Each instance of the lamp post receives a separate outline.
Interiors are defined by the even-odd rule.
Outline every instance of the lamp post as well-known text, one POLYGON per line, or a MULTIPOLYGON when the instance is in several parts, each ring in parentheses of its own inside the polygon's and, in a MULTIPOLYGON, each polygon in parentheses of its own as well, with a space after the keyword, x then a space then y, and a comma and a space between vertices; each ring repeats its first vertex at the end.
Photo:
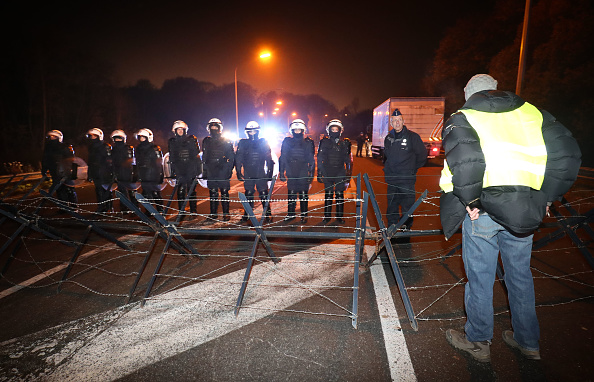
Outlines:
POLYGON ((235 69, 235 75, 234 79, 235 83, 235 102, 236 120, 236 136, 239 137, 238 117, 238 94, 237 75, 237 66, 235 69))
MULTIPOLYGON (((234 73, 235 93, 235 100, 236 122, 236 131, 237 137, 239 137, 239 133, 238 112, 238 88, 237 75, 237 71, 238 67, 236 66, 234 73)), ((261 52, 259 56, 260 60, 265 60, 270 59, 272 55, 271 54, 271 53, 267 51, 265 52, 261 52)))

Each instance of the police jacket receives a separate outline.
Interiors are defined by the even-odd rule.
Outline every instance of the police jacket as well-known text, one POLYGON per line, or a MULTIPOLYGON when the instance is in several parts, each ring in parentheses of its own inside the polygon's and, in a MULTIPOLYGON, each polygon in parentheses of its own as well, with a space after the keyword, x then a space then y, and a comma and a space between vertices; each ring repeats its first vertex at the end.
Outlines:
POLYGON ((565 127, 546 111, 536 109, 514 93, 494 90, 479 92, 471 96, 462 108, 447 120, 443 134, 443 145, 446 157, 440 185, 445 193, 441 195, 440 208, 441 221, 446 239, 452 236, 464 220, 467 206, 476 207, 489 214, 492 219, 512 231, 521 234, 529 233, 538 227, 545 213, 547 202, 558 200, 567 192, 575 180, 581 163, 581 153, 576 141, 565 127), (505 184, 505 176, 514 179, 513 184, 505 184), (480 125, 491 126, 491 130, 486 130, 480 125), (501 125, 501 133, 494 130, 501 125), (481 141, 480 136, 490 137, 481 141), (478 127, 471 125, 470 120, 478 127), (538 148, 544 144, 543 150, 538 148))
POLYGON ((281 154, 279 160, 279 172, 281 176, 285 176, 285 172, 287 178, 307 178, 310 182, 315 173, 315 160, 314 156, 315 152, 315 145, 313 140, 308 137, 303 138, 287 137, 283 141, 281 147, 281 154))
POLYGON ((65 158, 74 157, 75 155, 73 147, 57 140, 48 140, 46 142, 42 158, 42 174, 45 174, 49 171, 52 178, 58 177, 58 164, 61 160, 65 158))
POLYGON ((243 177, 249 179, 270 179, 273 174, 274 162, 272 159, 270 147, 266 139, 262 138, 256 139, 248 139, 244 138, 239 141, 235 158, 236 171, 239 178, 243 177))
POLYGON ((235 159, 235 155, 233 145, 231 141, 220 136, 217 137, 209 136, 203 139, 203 151, 202 158, 204 166, 203 179, 220 180, 231 179, 235 159))
POLYGON ((132 182, 135 177, 133 169, 134 159, 134 150, 133 146, 129 145, 122 141, 115 141, 112 145, 112 157, 114 172, 117 181, 126 182, 132 182))
POLYGON ((113 174, 112 151, 110 145, 98 139, 90 140, 89 148, 88 175, 89 179, 100 184, 105 184, 112 183, 114 180, 113 174))
POLYGON ((328 181, 337 182, 342 181, 338 179, 329 179, 335 177, 346 176, 350 177, 352 173, 352 164, 353 162, 351 150, 351 141, 347 138, 342 138, 333 139, 326 137, 321 140, 319 144, 317 157, 318 161, 318 178, 329 178, 328 181))
POLYGON ((197 138, 193 135, 176 136, 168 139, 168 150, 170 155, 169 159, 172 171, 181 181, 187 181, 199 175, 202 171, 202 162, 199 157, 200 149, 197 138))
POLYGON ((384 139, 384 173, 389 183, 396 183, 404 181, 409 182, 414 180, 418 169, 425 165, 427 158, 427 149, 419 135, 405 127, 398 133, 393 129, 388 133, 384 139))
POLYGON ((163 179, 163 157, 161 149, 159 146, 147 141, 141 141, 136 149, 136 166, 138 174, 138 180, 142 182, 147 182, 162 183, 163 179))

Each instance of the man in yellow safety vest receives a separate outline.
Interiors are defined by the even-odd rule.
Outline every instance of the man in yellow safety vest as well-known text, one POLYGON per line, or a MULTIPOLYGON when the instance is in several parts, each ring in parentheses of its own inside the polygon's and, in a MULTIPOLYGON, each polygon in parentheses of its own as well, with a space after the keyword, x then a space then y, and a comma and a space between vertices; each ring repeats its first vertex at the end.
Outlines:
POLYGON ((445 236, 448 240, 462 224, 462 250, 464 266, 468 281, 465 287, 465 306, 467 317, 464 333, 451 329, 446 331, 447 341, 456 348, 469 353, 478 361, 490 362, 490 344, 493 337, 493 288, 499 252, 502 259, 512 318, 512 329, 503 332, 503 340, 511 347, 519 350, 528 359, 539 359, 539 327, 535 309, 534 287, 530 266, 533 232, 539 225, 552 202, 561 198, 576 180, 581 161, 581 152, 570 132, 549 113, 538 109, 511 92, 497 90, 497 81, 487 74, 478 74, 470 79, 464 90, 467 103, 447 120, 443 133, 443 145, 446 157, 440 183, 443 193, 440 202, 440 215, 445 236))

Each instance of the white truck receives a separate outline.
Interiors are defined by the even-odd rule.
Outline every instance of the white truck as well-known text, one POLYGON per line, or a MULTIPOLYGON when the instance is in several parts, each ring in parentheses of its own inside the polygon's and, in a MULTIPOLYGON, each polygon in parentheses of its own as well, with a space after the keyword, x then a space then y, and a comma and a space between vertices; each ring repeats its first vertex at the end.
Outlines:
POLYGON ((419 134, 428 150, 428 158, 433 158, 439 156, 441 148, 441 132, 443 128, 444 119, 445 97, 391 97, 375 108, 373 112, 372 149, 372 156, 375 158, 383 158, 384 143, 384 139, 389 130, 389 120, 393 111, 398 108, 402 114, 405 126, 409 129, 419 134))

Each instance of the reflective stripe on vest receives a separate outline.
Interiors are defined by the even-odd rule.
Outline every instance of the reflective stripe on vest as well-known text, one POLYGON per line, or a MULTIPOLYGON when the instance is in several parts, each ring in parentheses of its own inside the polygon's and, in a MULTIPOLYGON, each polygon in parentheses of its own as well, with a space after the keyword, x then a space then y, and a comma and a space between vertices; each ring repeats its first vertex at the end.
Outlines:
MULTIPOLYGON (((461 110, 470 124, 478 134, 482 150, 485 157, 486 167, 483 179, 483 187, 511 185, 527 186, 537 190, 541 188, 545 172, 547 157, 546 148, 542 134, 542 127, 543 117, 538 109, 526 102, 521 107, 510 112, 498 113, 492 113, 473 110, 461 110)), ((444 185, 448 184, 447 174, 445 174, 444 185)))

